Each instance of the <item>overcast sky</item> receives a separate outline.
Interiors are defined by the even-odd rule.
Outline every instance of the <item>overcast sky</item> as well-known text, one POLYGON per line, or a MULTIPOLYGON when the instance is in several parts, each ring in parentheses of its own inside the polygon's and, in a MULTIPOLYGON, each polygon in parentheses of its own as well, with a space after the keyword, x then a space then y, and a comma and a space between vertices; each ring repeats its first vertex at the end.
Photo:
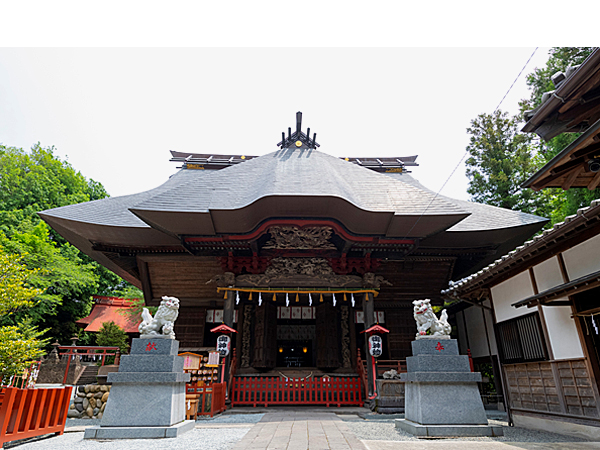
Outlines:
MULTIPOLYGON (((335 156, 378 157, 418 155, 419 167, 412 168, 413 176, 437 192, 465 153, 468 137, 466 130, 471 120, 481 113, 492 113, 536 48, 518 48, 236 48, 136 48, 0 48, 0 143, 29 149, 38 140, 44 146, 55 145, 57 153, 87 177, 101 182, 112 196, 141 192, 163 183, 176 169, 176 164, 169 162, 170 150, 199 153, 261 155, 274 151, 283 131, 295 126, 295 111, 303 111, 303 128, 316 132, 321 151, 335 156)), ((500 108, 516 113, 518 100, 529 96, 524 76, 546 62, 548 49, 540 47, 500 108)), ((451 197, 467 199, 465 170, 463 162, 441 193, 451 197)))

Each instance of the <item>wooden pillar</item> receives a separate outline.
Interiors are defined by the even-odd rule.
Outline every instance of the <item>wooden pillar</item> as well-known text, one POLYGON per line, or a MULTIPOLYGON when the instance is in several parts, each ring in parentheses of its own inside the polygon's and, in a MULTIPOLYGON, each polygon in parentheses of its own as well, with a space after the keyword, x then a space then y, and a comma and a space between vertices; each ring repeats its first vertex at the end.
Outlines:
MULTIPOLYGON (((363 300, 364 326, 365 330, 374 325, 374 297, 372 293, 365 293, 363 300)), ((373 359, 370 354, 368 346, 368 338, 365 334, 365 357, 367 361, 368 389, 367 389, 369 397, 374 396, 373 388, 375 378, 376 380, 375 368, 373 365, 373 359)))
MULTIPOLYGON (((233 323, 235 304, 235 291, 226 291, 227 293, 224 303, 223 320, 224 324, 228 326, 233 328, 234 323, 233 323)), ((231 381, 229 378, 230 369, 232 353, 234 347, 232 342, 230 353, 226 356, 223 369, 225 371, 224 376, 224 380, 229 387, 231 381)), ((232 333, 231 338, 233 341, 234 337, 234 333, 232 333)), ((237 344, 237 337, 236 342, 237 344)))

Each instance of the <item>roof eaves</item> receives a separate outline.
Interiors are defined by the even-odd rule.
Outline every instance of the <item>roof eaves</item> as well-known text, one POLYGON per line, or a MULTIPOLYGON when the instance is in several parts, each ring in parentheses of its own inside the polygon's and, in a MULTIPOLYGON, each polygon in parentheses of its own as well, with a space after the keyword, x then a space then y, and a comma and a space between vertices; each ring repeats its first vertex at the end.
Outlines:
POLYGON ((578 209, 576 214, 566 217, 563 222, 555 224, 553 228, 545 231, 540 235, 536 236, 519 247, 498 259, 483 269, 456 282, 450 281, 450 288, 440 291, 443 296, 456 298, 462 293, 476 289, 485 286, 487 282, 497 275, 508 271, 535 254, 537 250, 542 250, 549 241, 553 241, 573 228, 593 218, 590 212, 595 216, 600 215, 600 199, 593 200, 590 206, 578 209))
POLYGON ((578 69, 574 71, 568 79, 564 80, 549 99, 539 107, 539 109, 529 120, 522 129, 523 132, 534 132, 556 108, 564 103, 564 99, 570 95, 579 87, 580 83, 586 81, 590 73, 597 69, 596 65, 600 63, 600 49, 596 48, 592 54, 580 65, 578 69))
POLYGON ((570 153, 574 151, 592 136, 600 131, 600 118, 584 133, 578 138, 570 144, 522 184, 521 187, 526 188, 532 188, 530 187, 557 163, 570 153))

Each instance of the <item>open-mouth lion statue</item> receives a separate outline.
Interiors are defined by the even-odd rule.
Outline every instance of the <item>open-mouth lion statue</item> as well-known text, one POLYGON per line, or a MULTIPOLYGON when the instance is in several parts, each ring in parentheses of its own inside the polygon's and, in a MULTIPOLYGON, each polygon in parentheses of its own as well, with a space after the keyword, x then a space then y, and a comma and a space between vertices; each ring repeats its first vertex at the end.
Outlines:
POLYGON ((138 328, 141 338, 152 337, 175 339, 174 327, 174 323, 178 316, 179 310, 179 299, 173 297, 163 296, 159 307, 154 317, 152 316, 147 308, 143 308, 142 315, 142 321, 138 328))

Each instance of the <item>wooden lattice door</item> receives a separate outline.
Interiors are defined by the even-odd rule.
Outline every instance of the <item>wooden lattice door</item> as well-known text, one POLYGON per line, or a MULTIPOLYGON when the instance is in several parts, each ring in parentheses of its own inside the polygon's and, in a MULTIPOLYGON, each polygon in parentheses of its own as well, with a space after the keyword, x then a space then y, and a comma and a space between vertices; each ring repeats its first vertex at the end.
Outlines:
POLYGON ((262 368, 273 368, 276 364, 276 353, 277 349, 276 345, 277 337, 277 312, 276 307, 265 301, 262 306, 255 308, 255 327, 254 354, 253 367, 262 368))
POLYGON ((337 368, 341 366, 340 359, 340 344, 339 321, 336 309, 330 304, 325 303, 317 306, 316 311, 316 327, 317 349, 317 367, 322 368, 337 368))

